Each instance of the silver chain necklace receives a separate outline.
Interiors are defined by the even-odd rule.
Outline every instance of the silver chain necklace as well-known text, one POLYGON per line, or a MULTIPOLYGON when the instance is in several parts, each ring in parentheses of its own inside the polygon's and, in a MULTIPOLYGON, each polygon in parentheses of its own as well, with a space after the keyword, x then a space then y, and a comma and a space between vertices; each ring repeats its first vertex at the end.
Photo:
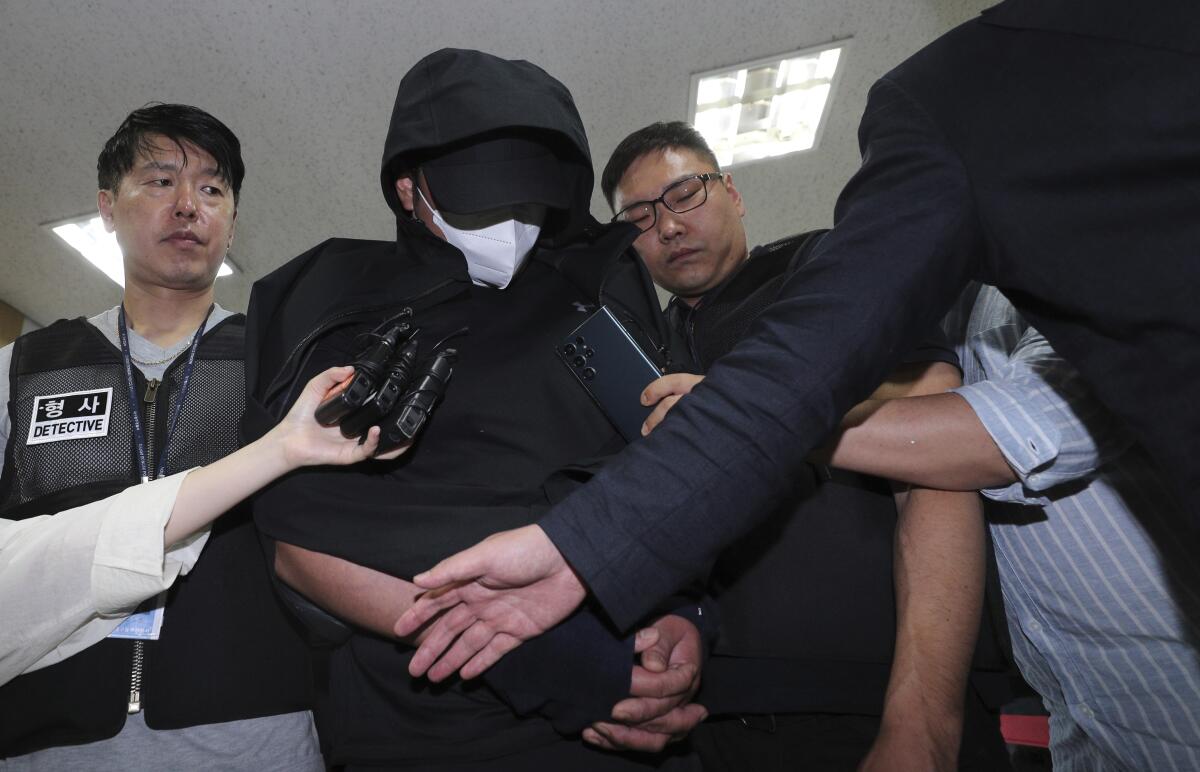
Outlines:
POLYGON ((171 361, 181 354, 185 348, 187 348, 191 341, 186 337, 181 345, 173 351, 169 352, 165 357, 157 360, 144 360, 139 358, 131 353, 132 360, 140 365, 147 366, 157 366, 171 361))

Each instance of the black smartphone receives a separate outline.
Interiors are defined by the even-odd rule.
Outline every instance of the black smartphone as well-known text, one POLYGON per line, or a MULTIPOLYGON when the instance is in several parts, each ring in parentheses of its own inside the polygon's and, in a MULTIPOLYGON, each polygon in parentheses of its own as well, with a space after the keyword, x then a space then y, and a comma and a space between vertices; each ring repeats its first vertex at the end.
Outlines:
POLYGON ((604 306, 594 313, 557 346, 557 354, 567 366, 626 440, 631 442, 641 436, 641 427, 653 408, 640 404, 640 394, 647 385, 662 375, 661 371, 630 335, 608 308, 604 306))

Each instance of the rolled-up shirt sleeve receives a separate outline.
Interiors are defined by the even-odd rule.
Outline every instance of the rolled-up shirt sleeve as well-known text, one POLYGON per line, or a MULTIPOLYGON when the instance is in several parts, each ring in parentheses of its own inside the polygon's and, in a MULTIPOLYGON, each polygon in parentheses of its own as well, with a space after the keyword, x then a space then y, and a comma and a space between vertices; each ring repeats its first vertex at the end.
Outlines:
POLYGON ((208 529, 164 550, 163 531, 187 471, 143 485, 137 485, 109 498, 54 514, 18 521, 0 520, 0 684, 24 672, 58 662, 105 638, 139 603, 170 587, 177 577, 190 571, 208 540, 208 529))
MULTIPOLYGON (((952 390, 966 399, 1019 479, 1010 486, 981 491, 990 499, 1024 504, 1045 505, 1054 497, 1054 487, 1084 479, 1128 448, 1132 439, 1115 418, 1097 402, 1075 369, 1060 357, 1037 330, 1029 327, 1005 358, 982 357, 1003 363, 987 372, 987 379, 952 390)), ((1002 336, 985 333, 973 344, 983 346, 1001 346, 1002 336)))

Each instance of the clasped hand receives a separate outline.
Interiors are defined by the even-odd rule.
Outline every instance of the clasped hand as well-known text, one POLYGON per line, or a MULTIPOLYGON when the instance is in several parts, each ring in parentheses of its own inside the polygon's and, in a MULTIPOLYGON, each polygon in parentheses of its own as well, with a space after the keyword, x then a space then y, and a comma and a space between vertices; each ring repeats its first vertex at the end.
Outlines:
MULTIPOLYGON (((457 672, 464 678, 475 678, 515 647, 564 620, 587 595, 582 582, 539 526, 532 525, 492 535, 473 547, 447 558, 412 581, 428 591, 396 622, 395 634, 405 638, 428 624, 427 635, 410 662, 409 674, 438 682, 457 672)), ((700 655, 699 633, 681 617, 668 616, 640 633, 637 647, 642 663, 634 669, 630 698, 614 706, 614 722, 600 722, 585 731, 585 739, 600 746, 656 750, 691 729, 707 715, 703 707, 687 703, 699 685, 700 655), (681 631, 681 624, 694 632, 694 637, 681 631)), ((641 395, 643 405, 658 405, 644 424, 643 434, 649 433, 703 376, 676 373, 656 380, 641 395)))

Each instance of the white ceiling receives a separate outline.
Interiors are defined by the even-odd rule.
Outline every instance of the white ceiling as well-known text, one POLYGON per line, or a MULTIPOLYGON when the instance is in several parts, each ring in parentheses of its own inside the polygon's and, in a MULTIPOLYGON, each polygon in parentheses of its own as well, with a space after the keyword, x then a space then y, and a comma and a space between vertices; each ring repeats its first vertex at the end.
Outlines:
MULTIPOLYGON (((42 325, 62 316, 93 314, 120 301, 119 288, 62 244, 40 224, 95 210, 95 160, 104 142, 129 111, 149 101, 194 103, 218 116, 240 136, 247 167, 232 258, 245 273, 218 281, 218 302, 244 310, 252 280, 329 236, 392 238, 394 225, 378 188, 378 165, 395 90, 401 75, 424 54, 445 46, 476 48, 537 63, 571 88, 585 122, 598 174, 608 154, 627 133, 654 120, 686 119, 690 74, 840 39, 852 37, 821 143, 815 150, 734 169, 734 178, 747 203, 746 224, 753 244, 829 223, 836 194, 858 164, 855 130, 872 81, 932 39, 991 4, 988 0, 699 0, 680 2, 596 0, 423 1, 333 0, 196 0, 182 4, 149 0, 0 0, 0 171, 0 298, 42 325)), ((597 186, 593 212, 608 216, 597 186)))

